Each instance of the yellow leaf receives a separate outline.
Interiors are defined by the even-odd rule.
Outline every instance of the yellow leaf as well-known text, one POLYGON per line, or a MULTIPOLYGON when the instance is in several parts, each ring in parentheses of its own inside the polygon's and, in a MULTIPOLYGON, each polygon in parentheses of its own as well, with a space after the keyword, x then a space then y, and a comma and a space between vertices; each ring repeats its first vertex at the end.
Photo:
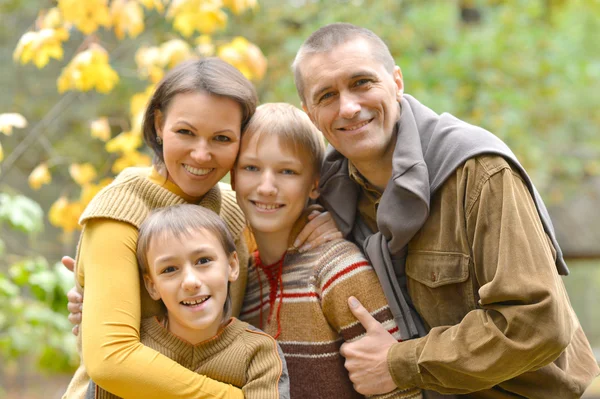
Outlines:
POLYGON ((15 113, 5 113, 0 115, 0 131, 6 135, 11 135, 13 127, 20 128, 25 128, 27 125, 27 121, 21 114, 15 113))
POLYGON ((103 117, 96 120, 92 121, 90 125, 91 131, 91 136, 99 139, 105 142, 110 139, 111 135, 111 131, 109 123, 107 117, 103 117))
POLYGON ((29 184, 32 189, 37 190, 43 185, 51 183, 51 176, 49 172, 48 167, 46 163, 42 163, 33 170, 29 176, 28 181, 29 184))
POLYGON ((131 0, 113 0, 110 8, 115 34, 120 40, 124 39, 126 33, 129 37, 134 38, 144 31, 144 14, 142 8, 138 2, 131 0))
POLYGON ((160 47, 160 64, 161 66, 169 69, 174 67, 176 65, 185 60, 192 58, 193 54, 189 45, 184 41, 180 39, 174 39, 163 43, 160 47))
POLYGON ((110 27, 111 23, 110 13, 108 7, 108 0, 58 0, 58 7, 65 21, 73 23, 80 31, 87 35, 94 32, 101 26, 106 28, 110 27))
POLYGON ((212 42, 212 38, 208 35, 202 35, 195 39, 196 47, 196 51, 203 57, 209 57, 214 55, 215 51, 215 46, 212 42))
POLYGON ((48 62, 50 58, 58 59, 62 59, 63 55, 62 43, 68 39, 69 35, 66 29, 61 27, 56 29, 48 28, 35 32, 27 32, 22 36, 13 53, 13 60, 22 62, 20 64, 26 64, 32 62, 39 68, 44 67, 48 62))
POLYGON ((154 9, 158 10, 157 11, 157 12, 162 13, 164 10, 164 0, 137 0, 149 10, 154 9))
POLYGON ((63 19, 61 15, 60 11, 57 7, 53 7, 48 10, 42 10, 38 18, 38 24, 41 29, 55 29, 63 26, 63 19))
POLYGON ((227 22, 227 15, 222 9, 222 4, 221 0, 173 0, 167 13, 167 18, 172 19, 174 28, 187 38, 195 31, 206 34, 212 34, 215 30, 224 28, 227 22))
POLYGON ((148 155, 135 151, 133 152, 126 153, 114 162, 111 170, 114 173, 119 173, 128 167, 139 166, 151 166, 151 159, 148 155))
POLYGON ((108 63, 108 53, 99 45, 94 43, 90 45, 88 49, 77 54, 63 70, 57 81, 58 89, 61 93, 67 90, 73 90, 86 91, 94 89, 101 93, 107 93, 111 91, 119 80, 117 73, 112 69, 108 63))
POLYGON ((107 152, 114 153, 128 153, 133 152, 142 145, 142 138, 140 134, 136 134, 130 131, 131 132, 124 132, 118 135, 106 143, 105 147, 107 152))
POLYGON ((62 195, 58 200, 54 202, 49 211, 48 218, 52 225, 62 228, 65 232, 69 233, 81 227, 78 223, 79 218, 84 209, 83 204, 76 202, 69 202, 67 198, 62 195))
POLYGON ((248 79, 255 80, 259 80, 263 78, 267 67, 267 61, 259 48, 254 44, 241 37, 236 37, 231 42, 219 47, 218 56, 232 65, 242 72, 248 79))
POLYGON ((71 164, 69 170, 71 176, 75 181, 78 185, 84 185, 90 182, 96 178, 97 174, 95 169, 93 165, 89 163, 83 164, 71 164))
POLYGON ((68 201, 66 197, 62 196, 56 200, 51 206, 48 213, 48 218, 51 224, 56 227, 60 227, 63 221, 66 208, 68 205, 68 201))

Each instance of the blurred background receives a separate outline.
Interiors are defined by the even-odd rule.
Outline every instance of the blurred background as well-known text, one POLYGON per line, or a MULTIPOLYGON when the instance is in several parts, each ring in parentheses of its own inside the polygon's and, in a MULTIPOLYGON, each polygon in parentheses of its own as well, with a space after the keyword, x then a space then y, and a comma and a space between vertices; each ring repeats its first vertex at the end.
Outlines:
MULTIPOLYGON (((79 235, 76 219, 92 196, 126 166, 150 164, 151 158, 141 142, 139 118, 152 87, 170 67, 187 58, 218 55, 237 67, 256 84, 261 102, 284 101, 300 106, 289 67, 297 49, 309 33, 330 22, 351 22, 371 29, 385 40, 404 75, 405 91, 436 111, 447 112, 491 131, 506 141, 524 165, 547 203, 572 274, 564 279, 574 307, 598 359, 600 355, 600 319, 597 308, 600 301, 600 123, 600 0, 591 0, 165 0, 0 0, 0 84, 4 94, 0 98, 0 398, 60 398, 78 361, 66 313, 66 292, 73 284, 73 275, 59 264, 61 255, 74 255, 79 235)), ((600 397, 598 378, 585 397, 600 397)))

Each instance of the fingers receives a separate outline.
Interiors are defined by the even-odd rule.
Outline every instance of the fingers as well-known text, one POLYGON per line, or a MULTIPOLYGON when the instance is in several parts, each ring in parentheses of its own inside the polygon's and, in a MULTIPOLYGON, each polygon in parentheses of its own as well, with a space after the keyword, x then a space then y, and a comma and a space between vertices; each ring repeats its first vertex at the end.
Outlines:
POLYGON ((72 334, 76 336, 79 334, 79 324, 75 325, 72 329, 72 334))
POLYGON ((62 265, 63 264, 68 270, 73 271, 74 271, 75 261, 74 259, 68 256, 65 256, 61 258, 62 265))
POLYGON ((316 247, 321 244, 338 238, 342 238, 342 234, 336 226, 330 213, 313 211, 309 216, 310 220, 299 235, 295 243, 295 246, 300 248, 300 251, 303 252, 311 248, 316 247))
POLYGON ((365 329, 367 333, 376 331, 385 330, 381 325, 363 306, 355 297, 351 296, 348 299, 348 303, 350 310, 357 319, 362 325, 365 329))
POLYGON ((71 313, 68 315, 68 319, 71 324, 76 325, 81 324, 82 318, 82 313, 80 312, 78 313, 71 313))
POLYGON ((74 304, 82 305, 83 301, 83 294, 78 291, 77 287, 74 287, 69 290, 67 294, 67 298, 69 303, 69 305, 74 304))

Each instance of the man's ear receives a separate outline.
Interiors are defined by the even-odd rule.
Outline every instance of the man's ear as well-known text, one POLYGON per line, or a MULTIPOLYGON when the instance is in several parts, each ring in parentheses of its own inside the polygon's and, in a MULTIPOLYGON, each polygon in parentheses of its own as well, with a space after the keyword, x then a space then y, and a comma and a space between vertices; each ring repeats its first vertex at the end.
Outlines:
POLYGON ((154 113, 154 123, 155 131, 157 132, 157 136, 162 138, 163 136, 163 124, 164 122, 163 117, 164 117, 162 112, 161 111, 157 109, 154 113))
POLYGON ((397 95, 397 100, 400 101, 402 97, 404 90, 403 79, 402 72, 399 66, 396 65, 394 68, 393 75, 394 80, 397 88, 396 97, 397 95))
POLYGON ((146 273, 143 276, 144 283, 147 291, 152 299, 156 300, 160 300, 162 298, 161 297, 157 290, 154 282, 150 276, 146 273))
POLYGON ((229 274, 228 281, 233 282, 237 280, 239 276, 239 261, 238 256, 236 251, 234 251, 229 257, 229 274))

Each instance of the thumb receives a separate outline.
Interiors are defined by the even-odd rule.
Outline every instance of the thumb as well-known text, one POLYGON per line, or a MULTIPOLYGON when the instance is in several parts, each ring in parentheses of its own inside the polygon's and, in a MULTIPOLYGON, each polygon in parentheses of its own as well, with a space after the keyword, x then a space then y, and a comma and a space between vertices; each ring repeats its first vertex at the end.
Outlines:
POLYGON ((74 259, 68 256, 64 256, 61 260, 62 263, 68 270, 73 271, 74 271, 75 262, 74 259))
POLYGON ((368 333, 368 332, 376 330, 383 328, 379 322, 374 318, 354 296, 350 296, 348 299, 348 304, 351 311, 368 333))

